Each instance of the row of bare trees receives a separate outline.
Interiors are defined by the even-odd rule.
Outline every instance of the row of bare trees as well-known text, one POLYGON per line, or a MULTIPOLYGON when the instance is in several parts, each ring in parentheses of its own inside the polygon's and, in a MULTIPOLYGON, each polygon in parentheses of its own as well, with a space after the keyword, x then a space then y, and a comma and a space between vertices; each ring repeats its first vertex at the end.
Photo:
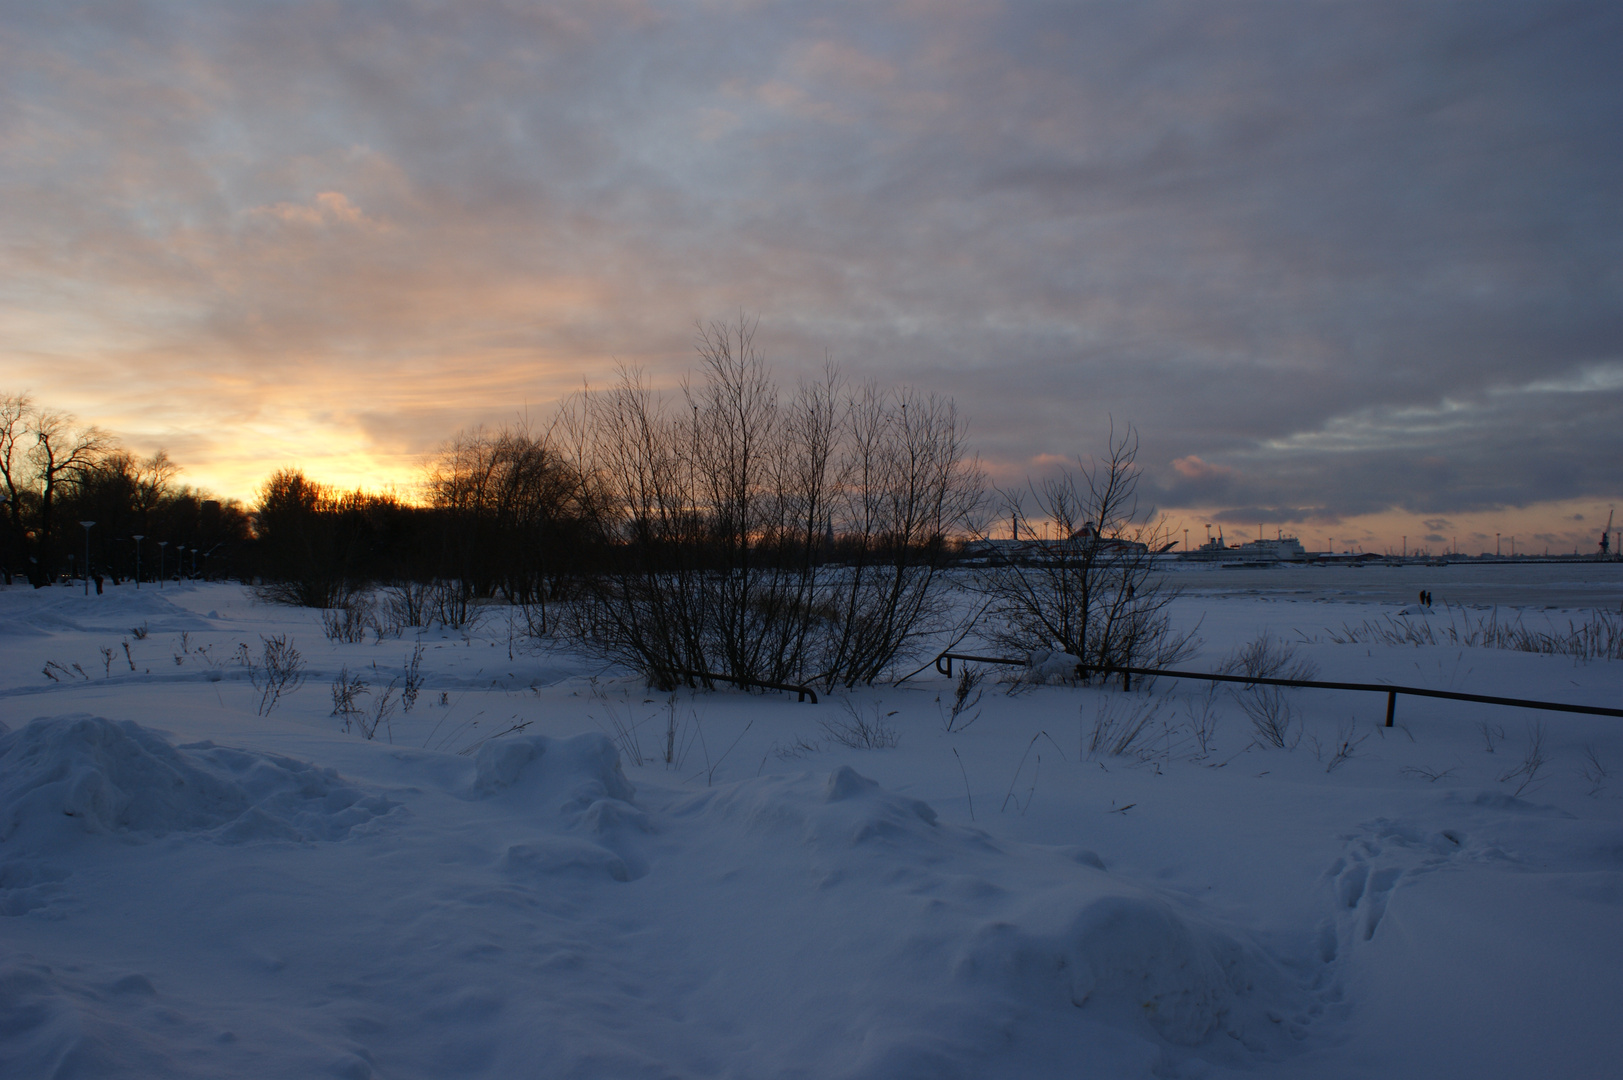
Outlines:
POLYGON ((92 571, 118 579, 135 575, 139 560, 136 534, 149 540, 141 567, 144 577, 153 578, 159 569, 160 541, 171 547, 170 568, 180 568, 180 548, 193 552, 191 566, 196 569, 199 553, 234 546, 247 537, 247 518, 239 508, 177 483, 178 466, 162 451, 142 459, 121 448, 116 439, 96 426, 80 425, 67 413, 38 406, 27 394, 0 395, 0 510, 0 569, 7 584, 20 577, 38 586, 54 581, 72 565, 80 572, 87 539, 92 571), (87 538, 81 535, 80 521, 96 522, 87 538))
POLYGON ((1176 657, 1184 640, 1173 634, 1153 558, 1166 529, 1136 503, 1138 441, 1131 430, 1111 436, 1105 455, 1025 489, 990 493, 952 402, 910 390, 845 384, 833 370, 788 390, 777 384, 756 347, 754 324, 743 321, 700 328, 697 372, 674 393, 660 394, 636 371, 568 401, 547 425, 464 430, 427 464, 419 503, 329 489, 291 470, 278 473, 264 486, 257 510, 256 571, 269 598, 333 609, 370 584, 395 583, 417 619, 436 609, 442 622, 460 626, 475 607, 495 600, 521 608, 525 626, 540 636, 560 632, 644 673, 654 685, 725 679, 845 687, 874 681, 933 642, 958 639, 968 630, 1005 651, 1069 653, 1093 670, 1176 657), (1017 524, 1014 542, 965 547, 996 502, 1017 524), (1058 530, 1056 539, 1038 539, 1034 520, 1058 530))
POLYGON ((833 370, 788 392, 775 382, 755 346, 753 325, 743 321, 700 328, 698 372, 674 395, 657 394, 636 372, 623 372, 615 386, 576 398, 546 430, 466 431, 447 445, 428 471, 427 495, 435 523, 438 576, 474 599, 502 594, 528 611, 530 627, 547 634, 563 614, 574 637, 664 685, 716 675, 762 682, 849 686, 873 681, 927 641, 955 639, 973 616, 977 635, 1005 651, 1072 653, 1090 670, 1176 660, 1190 638, 1173 632, 1168 609, 1174 594, 1154 571, 1154 556, 1168 538, 1165 522, 1138 505, 1137 436, 1112 430, 1104 455, 1023 490, 995 493, 1019 531, 1014 545, 983 546, 984 559, 964 560, 964 539, 980 534, 989 494, 952 402, 917 392, 843 383, 833 370), (1057 539, 1039 541, 1034 520, 1058 531, 1057 539), (947 568, 973 564, 943 589, 947 568))

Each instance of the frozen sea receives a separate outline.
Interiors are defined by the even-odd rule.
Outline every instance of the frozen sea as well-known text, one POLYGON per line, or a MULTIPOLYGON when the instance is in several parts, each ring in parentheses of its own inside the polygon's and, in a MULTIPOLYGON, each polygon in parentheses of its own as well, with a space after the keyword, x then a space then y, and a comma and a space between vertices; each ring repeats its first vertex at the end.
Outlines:
POLYGON ((1623 607, 1623 563, 1451 563, 1435 565, 1403 564, 1292 565, 1284 563, 1265 568, 1230 568, 1215 564, 1176 564, 1163 576, 1191 596, 1216 597, 1272 596, 1310 600, 1402 606, 1415 603, 1421 590, 1431 591, 1435 605, 1500 606, 1533 609, 1601 609, 1616 611, 1623 607))

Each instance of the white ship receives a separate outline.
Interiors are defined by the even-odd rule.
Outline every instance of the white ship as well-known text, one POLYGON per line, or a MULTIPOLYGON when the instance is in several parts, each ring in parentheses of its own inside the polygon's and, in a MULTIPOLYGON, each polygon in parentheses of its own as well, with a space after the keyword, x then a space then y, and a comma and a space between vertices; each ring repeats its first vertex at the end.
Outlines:
POLYGON ((1192 561, 1213 561, 1228 564, 1270 564, 1282 562, 1302 562, 1309 558, 1298 538, 1284 536, 1282 531, 1272 540, 1261 538, 1241 544, 1228 545, 1220 529, 1218 535, 1183 557, 1192 561))

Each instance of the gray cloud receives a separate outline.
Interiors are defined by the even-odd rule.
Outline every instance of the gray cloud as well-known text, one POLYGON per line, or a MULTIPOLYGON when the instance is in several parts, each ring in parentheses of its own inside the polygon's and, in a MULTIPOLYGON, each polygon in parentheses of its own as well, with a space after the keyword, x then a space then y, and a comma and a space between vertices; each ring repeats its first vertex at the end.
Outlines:
POLYGON ((1431 518, 1552 499, 1615 498, 1623 403, 1623 74, 1623 10, 1600 3, 1333 3, 906 5, 173 4, 0 4, 0 332, 12 381, 132 429, 251 466, 231 434, 249 428, 346 446, 384 463, 409 461, 461 424, 503 418, 633 362, 669 381, 688 362, 691 320, 757 311, 768 351, 791 371, 820 363, 826 349, 850 374, 916 383, 957 395, 998 475, 1016 477, 1040 456, 1098 448, 1109 418, 1138 425, 1157 504, 1215 509, 1223 520, 1333 521, 1394 507, 1431 518))

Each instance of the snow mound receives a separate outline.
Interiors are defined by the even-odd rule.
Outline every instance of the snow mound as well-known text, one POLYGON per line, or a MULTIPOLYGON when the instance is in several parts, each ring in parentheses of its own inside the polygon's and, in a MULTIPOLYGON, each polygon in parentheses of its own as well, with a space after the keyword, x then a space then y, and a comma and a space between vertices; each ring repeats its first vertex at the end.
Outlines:
POLYGON ((961 980, 998 982, 1014 995, 1051 1002, 1057 997, 1093 1011, 1115 1026, 1131 1028, 1145 1024, 1169 1044, 1217 1050, 1219 1058, 1267 1051, 1281 1026, 1301 1031, 1309 1016, 1302 1012, 1291 1025, 1284 1020, 1294 995, 1279 966, 1258 947, 1198 918, 1168 900, 1101 874, 1097 880, 1049 893, 1013 918, 990 921, 977 930, 960 956, 955 973, 961 980))
POLYGON ((609 798, 631 804, 636 790, 625 777, 613 742, 600 733, 588 733, 565 739, 537 736, 514 737, 488 742, 477 751, 475 791, 483 797, 510 792, 537 799, 563 799, 559 807, 585 809, 595 802, 609 798))
POLYGON ((1038 684, 1067 683, 1074 682, 1082 662, 1080 657, 1058 650, 1053 651, 1039 650, 1026 655, 1027 680, 1038 684))
POLYGON ((935 810, 925 802, 893 794, 848 766, 841 766, 820 782, 812 774, 752 781, 718 788, 678 803, 672 810, 678 817, 713 816, 738 822, 751 834, 796 834, 803 844, 834 850, 870 845, 925 851, 947 845, 989 843, 982 833, 956 829, 950 836, 942 836, 935 810))
POLYGON ((206 742, 178 747, 137 723, 84 715, 36 719, 18 730, 0 736, 0 839, 27 847, 60 844, 72 832, 117 835, 132 839, 198 832, 224 844, 256 840, 339 840, 356 826, 388 812, 394 804, 349 785, 335 771, 277 755, 229 749, 206 742))
POLYGON ((512 878, 528 881, 544 882, 556 876, 568 874, 589 877, 607 876, 617 881, 629 881, 632 875, 624 858, 600 844, 572 837, 562 836, 545 838, 534 842, 510 845, 502 862, 502 870, 512 878))
POLYGON ((598 732, 562 739, 540 736, 509 738, 485 744, 477 754, 473 794, 482 798, 502 798, 527 808, 554 811, 530 820, 540 827, 586 834, 582 836, 550 834, 507 847, 499 869, 512 880, 542 887, 562 877, 607 878, 622 882, 646 875, 648 868, 639 836, 653 831, 647 815, 633 803, 635 789, 625 777, 614 743, 598 732))
POLYGON ((214 1001, 199 1001, 171 993, 168 984, 176 980, 127 969, 116 960, 109 964, 93 961, 61 967, 0 947, 0 1074, 9 1078, 162 1077, 166 1080, 218 1080, 222 1077, 277 1075, 313 1077, 371 1075, 345 1066, 361 1060, 349 1054, 335 1063, 333 1050, 301 1032, 277 1032, 277 1052, 284 1065, 267 1072, 261 1047, 245 1043, 223 1023, 214 1001))
MULTIPOLYGON (((923 985, 954 985, 951 997, 978 1003, 971 1012, 1054 1016, 1078 1009, 1076 1016, 1143 1039, 1177 1054, 1230 1063, 1287 1054, 1314 1016, 1314 1003, 1280 963, 1240 931, 1225 928, 1182 901, 1107 871, 1096 854, 1081 848, 999 843, 978 829, 940 821, 929 804, 891 792, 846 766, 824 776, 778 777, 747 781, 690 798, 672 807, 673 817, 740 834, 733 843, 781 880, 801 880, 821 898, 817 907, 840 912, 839 890, 856 890, 867 919, 891 928, 884 936, 895 953, 881 965, 898 970, 922 963, 916 974, 923 985)), ((821 931, 832 938, 848 932, 853 916, 845 912, 821 931)))

